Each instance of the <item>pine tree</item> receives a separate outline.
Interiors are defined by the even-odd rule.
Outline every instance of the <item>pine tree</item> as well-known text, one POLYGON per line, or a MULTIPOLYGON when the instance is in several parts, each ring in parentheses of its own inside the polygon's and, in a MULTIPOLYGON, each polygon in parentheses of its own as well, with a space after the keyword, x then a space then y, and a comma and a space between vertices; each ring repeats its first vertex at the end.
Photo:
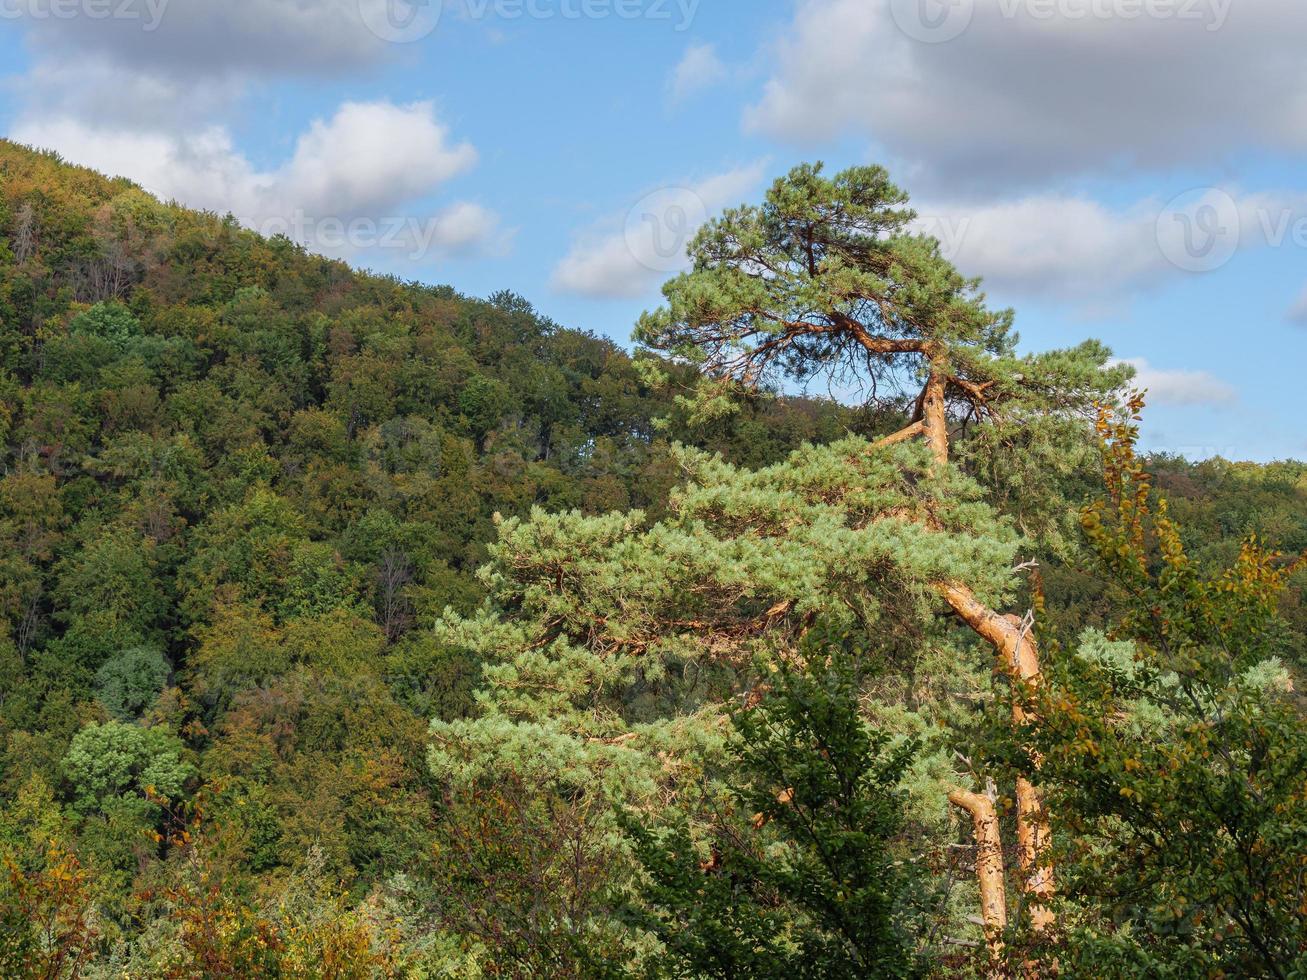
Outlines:
MULTIPOLYGON (((884 668, 897 656, 913 659, 949 639, 939 632, 932 584, 945 574, 963 575, 984 602, 1010 602, 1015 582, 1011 569, 1020 541, 1009 523, 982 502, 982 489, 951 468, 940 473, 923 446, 901 444, 873 454, 864 439, 850 438, 828 446, 804 448, 779 465, 759 470, 741 469, 700 451, 679 451, 687 482, 672 495, 665 518, 655 523, 639 512, 591 517, 535 511, 529 520, 505 520, 482 577, 490 595, 487 607, 471 619, 448 615, 439 631, 442 642, 486 664, 475 718, 433 724, 432 767, 457 792, 473 792, 478 785, 526 783, 568 801, 593 800, 581 848, 588 855, 605 854, 617 887, 632 876, 625 837, 612 818, 612 804, 660 821, 679 814, 694 827, 702 823, 700 787, 717 779, 730 734, 725 709, 734 698, 759 686, 755 662, 805 664, 804 638, 820 630, 860 645, 884 668)), ((896 701, 878 708, 902 723, 904 706, 896 701)), ((936 726, 910 711, 908 725, 925 732, 936 726)))
MULTIPOLYGON (((907 424, 876 442, 873 452, 915 438, 923 438, 940 473, 948 466, 954 445, 964 446, 960 461, 1006 497, 1013 489, 1002 482, 1020 479, 1020 496, 1037 501, 1048 493, 1029 472, 1033 464, 1083 459, 1090 444, 1088 420, 1097 401, 1109 399, 1129 379, 1129 369, 1109 368, 1109 352, 1097 343, 1035 357, 1017 357, 1011 311, 989 311, 976 281, 963 278, 941 254, 937 240, 910 231, 914 217, 902 192, 880 167, 856 167, 828 179, 820 166, 804 165, 775 182, 762 205, 737 208, 710 222, 689 246, 694 268, 665 285, 666 306, 641 318, 636 336, 649 348, 700 365, 708 380, 698 399, 707 408, 721 403, 723 386, 749 389, 824 376, 836 382, 861 381, 872 397, 904 407, 907 424)), ((947 607, 991 647, 1018 690, 1039 684, 1040 664, 1033 632, 1022 617, 1001 615, 978 597, 967 579, 948 569, 932 586, 947 607)), ((1044 904, 1053 891, 1047 816, 1029 777, 1017 781, 1018 853, 1037 928, 1052 923, 1044 904)), ((992 809, 980 794, 956 791, 950 799, 970 813, 979 831, 995 824, 992 809)), ((993 848, 981 847, 991 866, 979 870, 987 911, 1001 907, 993 848)), ((1013 722, 1019 726, 1028 721, 1019 697, 1013 702, 1013 722)), ((988 911, 991 940, 1000 930, 996 916, 988 911)))

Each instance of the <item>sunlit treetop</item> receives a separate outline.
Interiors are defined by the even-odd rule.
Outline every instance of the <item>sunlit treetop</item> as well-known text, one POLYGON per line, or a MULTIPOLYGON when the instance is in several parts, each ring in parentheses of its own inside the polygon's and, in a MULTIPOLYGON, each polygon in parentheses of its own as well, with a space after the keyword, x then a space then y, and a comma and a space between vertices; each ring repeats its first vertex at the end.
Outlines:
POLYGON ((706 224, 689 247, 693 268, 665 285, 666 306, 641 316, 636 338, 649 349, 698 364, 710 378, 756 390, 826 378, 837 390, 860 390, 869 403, 901 408, 911 416, 902 438, 923 434, 939 459, 947 458, 950 439, 975 422, 1013 423, 1032 412, 1091 418, 1093 404, 1117 391, 1130 377, 1130 368, 1110 366, 1110 353, 1097 342, 1041 356, 1019 357, 1012 310, 990 310, 977 280, 963 277, 942 254, 937 240, 914 230, 916 213, 907 206, 908 197, 879 166, 854 167, 828 179, 819 164, 798 166, 772 185, 762 204, 737 207, 706 224))

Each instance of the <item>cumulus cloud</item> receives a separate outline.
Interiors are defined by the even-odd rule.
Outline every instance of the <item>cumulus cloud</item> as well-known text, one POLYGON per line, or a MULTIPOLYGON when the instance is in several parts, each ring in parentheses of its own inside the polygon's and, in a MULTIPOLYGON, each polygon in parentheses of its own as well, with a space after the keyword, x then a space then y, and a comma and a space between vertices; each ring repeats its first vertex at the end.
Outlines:
POLYGON ((989 202, 929 202, 915 206, 919 213, 915 229, 938 238, 943 254, 967 274, 983 276, 987 287, 1011 296, 1050 299, 1103 308, 1105 300, 1117 301, 1191 274, 1217 271, 1242 250, 1307 246, 1307 233, 1299 235, 1293 229, 1307 226, 1307 195, 1289 192, 1241 193, 1237 189, 1201 188, 1166 199, 1156 196, 1115 208, 1086 197, 1046 194, 989 202))
POLYGON ((483 250, 502 253, 507 247, 513 232, 501 230, 499 217, 496 213, 478 204, 470 202, 458 202, 437 215, 434 227, 436 232, 433 241, 438 251, 446 254, 472 250, 483 250))
POLYGON ((1223 405, 1235 402, 1238 397, 1236 390, 1230 385, 1206 371, 1155 368, 1143 357, 1116 362, 1128 364, 1136 369, 1135 387, 1148 390, 1151 403, 1187 406, 1208 405, 1223 405))
POLYGON ((659 188, 642 196, 633 206, 581 234, 571 250, 555 267, 551 281, 557 290, 598 298, 639 298, 651 295, 664 280, 689 266, 686 248, 696 232, 715 213, 746 200, 756 192, 766 173, 766 161, 761 161, 703 179, 659 188))
POLYGON ((329 74, 379 61, 389 47, 368 25, 370 15, 387 0, 224 0, 220 3, 201 0, 112 0, 113 16, 51 16, 43 3, 15 4, 14 11, 38 54, 66 61, 89 55, 144 70, 187 79, 238 72, 329 74))
POLYGON ((404 105, 350 102, 340 106, 331 118, 317 120, 299 137, 291 158, 275 169, 259 170, 235 147, 229 132, 218 125, 188 133, 97 128, 72 118, 25 118, 11 134, 15 140, 56 150, 74 162, 133 179, 154 194, 194 207, 233 214, 248 226, 266 233, 283 233, 333 254, 348 255, 360 248, 381 247, 381 237, 399 246, 443 253, 481 248, 501 236, 495 215, 479 205, 465 202, 449 206, 433 216, 422 216, 418 204, 451 179, 473 167, 478 157, 471 144, 455 140, 427 102, 404 105))
POLYGON ((417 34, 410 38, 394 26, 393 0, 108 0, 93 9, 55 5, 52 0, 29 0, 11 4, 7 20, 23 33, 33 66, 15 87, 15 98, 28 114, 70 116, 100 125, 161 126, 166 123, 196 129, 196 120, 231 111, 255 87, 277 77, 310 76, 335 79, 382 64, 402 50, 389 40, 422 38, 439 24, 440 2, 413 4, 417 34))
POLYGON ((970 14, 948 43, 925 43, 909 21, 916 11, 931 9, 915 0, 798 0, 793 20, 769 53, 775 68, 759 99, 745 112, 746 127, 801 143, 859 133, 900 163, 918 168, 913 186, 982 192, 1084 173, 1220 162, 1232 147, 1307 151, 1307 62, 1299 56, 1301 38, 1307 34, 1307 6, 1298 0, 1200 0, 1194 3, 1142 3, 1125 0, 975 0, 945 8, 970 14), (1138 14, 1141 9, 1171 11, 1170 16, 1138 14), (1106 9, 1109 17, 1092 16, 1093 9, 1106 9))
POLYGON ((433 106, 429 101, 402 106, 380 102, 343 104, 329 121, 317 120, 299 140, 293 158, 274 178, 275 197, 293 197, 305 207, 345 207, 363 211, 383 209, 426 193, 476 164, 477 153, 469 142, 452 142, 448 129, 436 119, 433 106))
POLYGON ((673 102, 680 102, 701 91, 719 83, 727 77, 728 73, 713 44, 691 44, 669 78, 668 87, 669 95, 673 102))
POLYGON ((117 126, 131 129, 173 127, 194 129, 197 120, 214 118, 235 106, 246 91, 245 80, 235 75, 214 77, 201 84, 188 84, 156 70, 123 65, 93 53, 44 57, 34 62, 25 75, 0 83, 12 91, 12 99, 23 118, 82 120, 100 127, 117 126))
POLYGON ((966 273, 984 276, 987 286, 1008 294, 1085 301, 1154 283, 1158 276, 1179 271, 1169 266, 1157 242, 1158 202, 1144 202, 1123 210, 1113 210, 1086 198, 1038 195, 1017 200, 980 205, 946 204, 921 206, 915 229, 938 238, 944 255, 966 273))

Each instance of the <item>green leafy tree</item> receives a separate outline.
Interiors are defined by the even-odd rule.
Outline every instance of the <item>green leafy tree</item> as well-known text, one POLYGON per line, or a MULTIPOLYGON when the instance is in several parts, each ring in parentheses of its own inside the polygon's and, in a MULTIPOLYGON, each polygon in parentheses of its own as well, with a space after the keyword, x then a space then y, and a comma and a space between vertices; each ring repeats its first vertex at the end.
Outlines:
MULTIPOLYGON (((694 269, 666 285, 669 307, 643 317, 638 333, 646 345, 702 367, 710 383, 689 408, 700 419, 713 417, 730 388, 860 369, 873 387, 916 376, 902 429, 874 443, 853 439, 793 453, 786 463, 751 473, 688 451, 677 454, 688 481, 672 495, 666 519, 653 524, 640 512, 593 518, 535 512, 528 523, 505 521, 484 578, 491 604, 480 617, 448 621, 444 640, 465 647, 486 664, 478 718, 434 724, 433 766, 454 782, 544 768, 588 792, 680 807, 679 791, 720 752, 718 705, 745 682, 754 656, 784 660, 816 619, 856 637, 889 632, 917 654, 941 629, 939 606, 949 610, 997 653, 1001 671, 1034 684, 1040 670, 1034 641, 1020 619, 994 612, 1013 597, 1018 536, 981 501, 982 489, 948 464, 969 419, 1002 433, 1002 441, 1034 438, 1089 447, 1092 399, 1112 393, 1129 372, 1104 368, 1109 354, 1095 344, 1045 360, 1016 357, 1009 315, 988 312, 973 283, 961 277, 939 256, 937 242, 910 234, 903 196, 877 168, 857 168, 829 181, 809 166, 778 180, 761 208, 736 208, 710 224, 691 245, 694 269)), ((1052 886, 1046 816, 1028 776, 1017 781, 1019 857, 1032 912, 1044 928, 1052 886)), ((985 897, 989 939, 996 943, 1007 901, 999 894, 985 897)), ((977 793, 950 796, 981 824, 977 793)))
POLYGON ((699 413, 730 409, 722 383, 754 388, 827 378, 843 387, 861 386, 871 406, 897 413, 906 424, 888 439, 924 437, 938 461, 955 455, 1038 530, 1045 530, 1065 512, 1052 480, 1093 465, 1093 443, 1086 435, 1095 401, 1107 398, 1131 376, 1129 367, 1109 367, 1110 351, 1092 341, 1071 350, 1017 356, 1012 312, 989 310, 976 280, 963 277, 942 255, 934 237, 913 232, 908 197, 879 166, 855 167, 828 178, 819 164, 799 166, 773 184, 762 205, 733 208, 706 224, 689 246, 692 269, 665 284, 666 306, 641 317, 635 336, 649 348, 700 365, 709 382, 699 413))
POLYGON ((157 728, 146 728, 111 720, 104 724, 89 724, 76 734, 63 760, 62 768, 69 785, 71 803, 75 811, 84 814, 94 813, 109 801, 122 798, 147 800, 153 797, 176 799, 181 797, 195 770, 183 759, 184 747, 176 736, 157 728))
POLYGON ((767 696, 758 706, 747 701, 730 716, 735 734, 724 768, 725 796, 706 835, 697 835, 684 823, 664 831, 648 825, 643 814, 633 814, 623 822, 648 881, 629 913, 637 924, 657 936, 666 951, 655 959, 653 973, 689 977, 893 977, 912 973, 914 939, 904 927, 908 888, 902 861, 895 859, 894 840, 903 828, 905 799, 900 787, 916 745, 870 729, 861 714, 855 670, 838 651, 829 668, 806 673, 784 665, 771 674, 767 696))
POLYGON ((511 390, 502 382, 477 374, 469 379, 459 397, 459 408, 467 419, 471 432, 479 442, 483 441, 488 433, 498 426, 513 407, 514 399, 511 390))
POLYGON ((137 647, 122 652, 109 660, 96 672, 97 697, 108 712, 119 721, 131 721, 138 718, 156 703, 171 671, 171 667, 159 649, 148 647, 137 647))
POLYGON ((299 571, 310 576, 323 568, 322 556, 313 549, 301 549, 304 538, 304 519, 288 501, 263 485, 256 485, 242 502, 214 513, 196 532, 190 559, 183 572, 187 590, 180 605, 194 620, 205 621, 222 600, 237 596, 252 604, 275 605, 282 601, 291 582, 301 578, 294 566, 297 556, 301 563, 299 571))
POLYGON ((92 523, 79 530, 85 545, 60 563, 53 597, 61 609, 57 616, 68 624, 68 635, 81 640, 81 647, 96 659, 87 666, 97 669, 115 648, 160 641, 170 599, 160 573, 160 555, 157 543, 133 528, 96 526, 92 523))
MULTIPOLYGON (((664 520, 655 523, 639 512, 595 517, 537 512, 527 521, 505 520, 482 577, 490 594, 488 606, 470 619, 450 615, 436 632, 443 643, 485 663, 474 716, 432 723, 432 768, 454 793, 514 778, 564 800, 583 795, 591 816, 579 829, 585 853, 601 855, 611 885, 620 886, 632 877, 625 839, 608 808, 615 803, 657 821, 678 814, 694 827, 700 820, 698 787, 714 776, 725 748, 723 705, 756 681, 755 662, 803 661, 802 640, 818 623, 881 657, 881 665, 919 658, 932 641, 957 649, 936 621, 931 583, 945 573, 965 576, 987 601, 1002 601, 1013 586, 1012 559, 1019 542, 1007 524, 981 503, 979 487, 952 470, 934 477, 934 464, 922 446, 902 445, 872 454, 864 440, 850 438, 829 446, 804 448, 783 463, 757 472, 733 467, 716 457, 686 449, 677 455, 689 481, 674 493, 664 520), (933 513, 933 527, 918 517, 933 513)), ((888 690, 867 708, 921 731, 937 729, 936 719, 965 717, 967 708, 937 705, 915 712, 888 690)), ((947 823, 942 803, 953 767, 937 757, 915 778, 934 812, 924 820, 933 836, 947 823)), ((964 691, 986 683, 956 666, 964 691)), ((606 933, 606 915, 599 909, 594 929, 606 933)))
POLYGON ((42 601, 49 584, 45 572, 52 559, 65 517, 55 478, 49 474, 9 473, 0 482, 0 605, 20 657, 26 657, 37 641, 44 611, 42 601))
POLYGON ((605 956, 630 956, 624 926, 612 917, 613 901, 606 888, 613 877, 613 853, 599 827, 608 815, 605 798, 577 793, 564 782, 536 774, 500 773, 497 777, 457 783, 444 795, 444 816, 436 830, 432 870, 422 886, 439 932, 455 939, 462 956, 487 975, 581 977, 593 976, 605 956))
MULTIPOLYGON (((665 285, 666 306, 641 317, 636 337, 648 347, 701 367, 706 377, 690 406, 694 417, 707 418, 732 410, 728 394, 818 378, 865 384, 872 408, 888 409, 900 427, 868 448, 868 452, 922 438, 940 474, 955 459, 983 483, 1025 531, 1057 539, 1068 508, 1061 483, 1092 459, 1092 413, 1097 403, 1111 400, 1133 373, 1128 367, 1111 367, 1109 350, 1093 341, 1067 351, 1019 357, 1010 311, 989 311, 976 281, 962 277, 943 256, 935 238, 912 232, 907 197, 880 167, 855 167, 827 179, 820 165, 803 165, 773 183, 762 205, 731 209, 702 228, 688 248, 694 267, 665 285)), ((932 585, 942 603, 994 650, 1001 670, 1022 685, 1038 685, 1041 667, 1035 639, 1020 616, 1002 614, 978 596, 966 576, 947 569, 932 585)), ((1016 781, 1018 853, 1032 920, 1042 930, 1052 923, 1046 906, 1053 890, 1046 813, 1028 772, 1016 781)), ((1005 918, 995 867, 979 873, 990 942, 995 946, 1005 918)), ((994 810, 977 793, 959 792, 949 798, 969 813, 977 829, 996 826, 994 810)), ((1013 722, 1024 723, 1023 708, 1013 704, 1013 722)), ((932 527, 934 516, 920 511, 915 518, 932 527)))
POLYGON ((123 349, 142 333, 140 323, 128 308, 116 301, 99 302, 74 318, 69 325, 69 331, 74 335, 83 335, 107 341, 119 349, 123 349))
POLYGON ((1294 565, 1250 539, 1230 566, 1208 573, 1189 557, 1167 507, 1135 453, 1137 415, 1118 418, 1102 417, 1107 496, 1084 513, 1084 526, 1122 613, 1113 643, 1095 633, 1084 637, 1078 657, 1066 658, 1040 703, 1041 724, 1030 736, 1044 758, 1042 774, 1066 831, 1070 896, 1079 903, 1077 925, 1060 957, 1083 976, 1187 975, 1300 976, 1307 967, 1303 908, 1307 898, 1307 727, 1276 652, 1281 631, 1276 609, 1294 565))

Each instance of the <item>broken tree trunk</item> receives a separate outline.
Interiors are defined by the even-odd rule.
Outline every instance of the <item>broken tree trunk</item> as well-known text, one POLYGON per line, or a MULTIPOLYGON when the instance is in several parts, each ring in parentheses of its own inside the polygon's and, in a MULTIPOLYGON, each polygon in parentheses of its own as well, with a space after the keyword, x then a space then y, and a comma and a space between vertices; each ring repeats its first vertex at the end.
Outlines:
MULTIPOLYGON (((1029 723, 1033 718, 1023 705, 1023 687, 1038 686, 1041 674, 1037 645, 1026 624, 1019 617, 998 615, 980 603, 968 587, 955 584, 940 587, 941 593, 955 613, 996 649, 1014 684, 1012 712, 1014 725, 1019 727, 1029 723)), ((1045 931, 1054 924, 1055 918, 1048 906, 1054 892, 1054 871, 1050 855, 1051 837, 1048 816, 1038 791, 1028 778, 1018 778, 1016 786, 1018 858, 1023 877, 1023 889, 1030 903, 1032 924, 1037 931, 1045 931)))
POLYGON ((976 849, 976 861, 975 866, 979 887, 983 926, 988 948, 995 959, 1000 958, 1003 950, 1003 934, 1007 926, 1007 910, 1001 835, 994 801, 986 795, 955 788, 949 794, 949 801, 971 816, 976 849))

